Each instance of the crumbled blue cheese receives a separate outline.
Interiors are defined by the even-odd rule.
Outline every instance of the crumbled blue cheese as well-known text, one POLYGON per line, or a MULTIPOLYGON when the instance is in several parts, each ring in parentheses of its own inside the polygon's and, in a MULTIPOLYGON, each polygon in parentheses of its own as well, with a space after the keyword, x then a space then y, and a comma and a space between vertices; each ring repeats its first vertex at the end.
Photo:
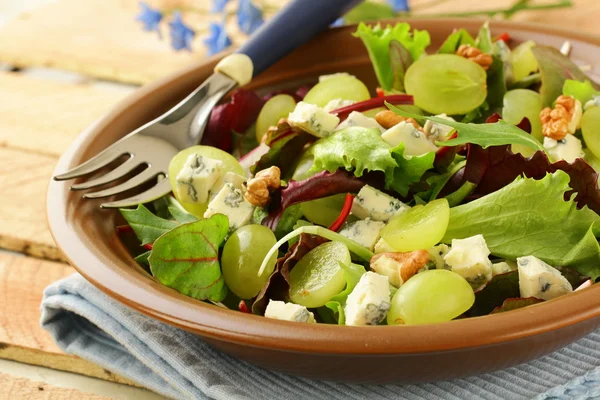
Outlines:
POLYGON ((210 191, 210 197, 211 201, 221 190, 225 185, 225 184, 230 183, 235 189, 244 190, 244 183, 247 179, 241 175, 237 174, 233 172, 227 172, 220 176, 214 184, 210 191))
POLYGON ((440 244, 429 249, 428 248, 429 258, 428 267, 431 269, 451 269, 444 260, 445 255, 449 252, 450 249, 448 245, 444 244, 440 244))
POLYGON ((438 147, 429 141, 424 133, 419 131, 411 124, 405 121, 402 121, 384 132, 381 137, 385 141, 391 146, 394 147, 403 142, 405 146, 405 155, 420 155, 437 151, 438 147))
POLYGON ((356 242, 372 251, 380 236, 380 232, 386 224, 379 221, 374 221, 368 218, 364 220, 360 220, 346 224, 338 233, 343 236, 356 242))
POLYGON ((344 72, 340 72, 338 73, 328 74, 319 76, 319 82, 323 82, 324 81, 332 78, 343 77, 354 77, 354 76, 348 73, 344 72))
POLYGON ((325 137, 330 135, 336 128, 340 121, 337 116, 329 113, 315 105, 310 104, 303 102, 299 102, 291 113, 289 113, 287 121, 289 125, 295 128, 301 129, 317 137, 325 137))
POLYGON ((390 307, 390 287, 388 277, 369 271, 362 275, 358 283, 348 297, 346 303, 344 310, 345 314, 345 324, 358 326, 363 325, 376 325, 385 318, 390 307))
POLYGON ((490 252, 482 235, 477 235, 463 239, 453 239, 450 251, 443 257, 445 262, 449 265, 452 271, 457 273, 467 280, 473 288, 477 288, 491 280, 492 276, 492 264, 489 258, 490 252))
POLYGON ((288 303, 281 301, 270 300, 266 308, 264 316, 268 318, 291 321, 298 322, 315 323, 314 314, 307 309, 306 307, 292 303, 288 303))
POLYGON ((574 107, 573 107, 571 119, 569 121, 567 129, 567 133, 573 134, 581 127, 581 123, 583 111, 582 105, 580 101, 574 98, 573 97, 574 103, 574 107))
POLYGON ((567 134, 564 138, 558 141, 548 137, 544 137, 544 141, 543 146, 547 149, 549 154, 554 161, 564 160, 570 163, 574 161, 578 158, 583 158, 584 156, 581 142, 578 138, 571 134, 567 134))
POLYGON ((492 266, 492 274, 493 276, 506 273, 517 270, 517 263, 511 260, 505 260, 505 261, 493 263, 492 266))
POLYGON ((355 197, 352 208, 352 214, 361 219, 369 218, 375 221, 380 221, 387 222, 394 216, 410 209, 410 207, 398 200, 366 184, 355 197))
POLYGON ((209 192, 221 174, 223 163, 220 161, 205 157, 195 153, 188 157, 183 167, 177 175, 175 191, 178 199, 184 203, 204 203, 208 200, 209 192))
POLYGON ((347 118, 336 127, 335 132, 346 128, 351 127, 357 126, 367 128, 375 128, 382 132, 386 130, 373 118, 368 117, 358 111, 354 111, 349 114, 347 118))
POLYGON ((558 297, 573 291, 571 284, 558 270, 539 259, 533 256, 517 258, 520 294, 522 298, 534 297, 539 299, 548 300, 558 297))
POLYGON ((230 183, 226 183, 222 189, 218 193, 213 200, 209 203, 208 208, 204 214, 204 218, 208 218, 215 214, 220 213, 225 215, 228 217, 229 221, 230 230, 234 230, 244 225, 248 224, 252 217, 255 207, 246 200, 241 190, 237 189, 230 183))
MULTIPOLYGON (((447 140, 450 135, 450 133, 454 131, 452 127, 435 122, 428 120, 424 123, 423 129, 429 140, 433 142, 438 141, 443 141, 447 140)), ((445 114, 436 115, 436 117, 444 119, 451 121, 456 121, 451 117, 450 117, 445 114)))
POLYGON ((330 100, 323 109, 327 112, 330 112, 334 110, 354 104, 356 102, 353 100, 347 100, 339 98, 337 99, 330 100))

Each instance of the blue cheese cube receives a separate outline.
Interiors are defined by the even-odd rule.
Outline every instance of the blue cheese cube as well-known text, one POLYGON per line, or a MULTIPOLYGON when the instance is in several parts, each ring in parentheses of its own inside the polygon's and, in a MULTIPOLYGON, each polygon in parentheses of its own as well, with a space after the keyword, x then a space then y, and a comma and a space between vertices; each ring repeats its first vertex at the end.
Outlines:
POLYGON ((220 161, 205 157, 195 153, 188 157, 183 167, 176 177, 176 186, 174 189, 179 200, 184 203, 204 203, 208 201, 209 194, 210 190, 221 175, 222 171, 223 163, 220 161))
POLYGON ((490 252, 482 235, 477 235, 463 239, 453 239, 450 251, 443 257, 445 262, 449 265, 452 271, 460 275, 468 281, 473 288, 477 288, 491 280, 492 276, 492 264, 489 258, 490 252))
POLYGON ((548 137, 544 137, 544 142, 543 144, 554 161, 564 160, 570 163, 575 161, 575 159, 584 157, 581 141, 578 138, 571 134, 567 134, 563 139, 558 141, 548 137))
POLYGON ((506 273, 517 270, 517 263, 511 260, 505 260, 505 261, 494 263, 492 265, 492 274, 493 276, 506 273))
POLYGON ((336 127, 335 132, 349 127, 355 127, 355 126, 367 128, 375 128, 382 132, 386 130, 373 118, 368 117, 361 113, 356 111, 352 111, 348 116, 347 119, 342 122, 336 127))
POLYGON ((431 269, 452 269, 446 263, 444 259, 446 255, 450 250, 449 246, 445 244, 440 244, 429 249, 428 248, 429 258, 428 267, 431 269))
POLYGON ((345 314, 345 324, 358 326, 365 325, 376 325, 385 318, 390 307, 390 287, 388 277, 369 271, 362 275, 358 283, 348 297, 346 303, 344 310, 345 314))
POLYGON ((288 303, 281 301, 270 300, 265 311, 264 317, 275 319, 298 322, 315 323, 314 314, 307 309, 306 307, 292 303, 288 303))
POLYGON ((299 102, 291 113, 289 113, 287 121, 291 127, 303 130, 317 137, 325 137, 330 135, 336 128, 340 121, 337 116, 329 113, 315 105, 310 104, 303 102, 299 102))
POLYGON ((359 192, 355 198, 352 207, 352 214, 361 219, 369 218, 375 221, 380 221, 387 222, 394 216, 410 209, 410 207, 398 200, 366 184, 359 192))
POLYGON ((217 180, 213 186, 210 191, 210 197, 211 201, 215 197, 227 183, 231 184, 234 188, 243 191, 246 179, 244 176, 237 174, 233 172, 227 172, 220 176, 217 180))
MULTIPOLYGON (((428 120, 427 120, 423 127, 424 132, 427 136, 429 140, 433 142, 438 141, 443 141, 447 140, 450 135, 450 133, 454 131, 454 128, 449 126, 428 120)), ((436 115, 436 117, 444 119, 451 121, 456 121, 451 117, 450 117, 445 114, 436 115)))
POLYGON ((380 232, 386 224, 379 221, 375 221, 368 219, 352 222, 347 224, 338 232, 343 236, 350 239, 372 251, 380 236, 380 232))
POLYGON ((208 218, 215 214, 220 213, 226 215, 229 219, 230 230, 234 230, 244 225, 248 224, 252 217, 255 207, 246 200, 241 190, 237 189, 230 183, 226 183, 224 187, 220 190, 213 200, 209 203, 208 208, 204 214, 204 218, 208 218))
POLYGON ((573 288, 567 279, 561 275, 559 271, 541 260, 533 256, 517 258, 520 294, 524 298, 533 297, 544 300, 549 300, 563 295, 572 292, 573 288))
POLYGON ((437 151, 438 147, 428 140, 426 135, 415 128, 412 124, 402 121, 385 131, 381 136, 383 140, 387 142, 390 146, 395 147, 401 143, 404 143, 405 147, 405 155, 422 155, 431 152, 437 151))
POLYGON ((328 112, 344 107, 354 104, 356 102, 353 100, 346 100, 340 98, 336 99, 330 100, 323 109, 328 112))

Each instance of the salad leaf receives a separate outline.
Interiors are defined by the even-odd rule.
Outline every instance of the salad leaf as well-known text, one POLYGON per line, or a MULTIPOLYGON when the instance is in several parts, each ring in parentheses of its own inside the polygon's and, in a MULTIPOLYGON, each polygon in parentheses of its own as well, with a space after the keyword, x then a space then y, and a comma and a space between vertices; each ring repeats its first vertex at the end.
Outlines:
POLYGON ((349 295, 358 283, 361 277, 366 271, 364 267, 360 265, 352 263, 350 265, 346 265, 340 262, 339 265, 344 270, 346 282, 346 286, 344 290, 329 300, 324 306, 330 309, 337 318, 338 325, 344 325, 345 321, 344 308, 349 295))
POLYGON ((241 133, 235 132, 237 131, 232 131, 232 155, 237 159, 241 158, 259 145, 256 139, 255 128, 255 124, 252 124, 245 132, 241 133))
POLYGON ((283 213, 278 223, 274 233, 277 238, 280 238, 292 231, 294 227, 300 218, 302 218, 303 214, 301 207, 297 204, 287 208, 283 213))
MULTIPOLYGON (((540 71, 542 84, 540 91, 542 102, 542 107, 550 107, 558 96, 562 95, 563 86, 566 80, 573 80, 584 81, 589 79, 583 71, 567 57, 558 50, 552 47, 537 45, 531 49, 538 63, 540 71)), ((599 86, 590 80, 591 83, 595 89, 600 89, 599 86)))
POLYGON ((238 89, 232 94, 230 102, 215 106, 212 111, 202 139, 201 144, 213 146, 229 152, 231 151, 233 145, 232 136, 232 132, 245 132, 255 121, 265 101, 254 92, 242 89, 238 89))
POLYGON ((120 209, 120 212, 136 234, 142 245, 152 243, 160 236, 178 226, 179 223, 158 217, 148 210, 144 205, 140 204, 136 209, 120 209))
POLYGON ((223 301, 227 294, 227 289, 221 271, 219 260, 219 248, 223 243, 228 233, 229 225, 228 218, 222 214, 216 214, 212 217, 181 225, 159 237, 155 242, 148 260, 152 274, 163 284, 176 290, 185 295, 202 300, 208 299, 217 302, 223 301))
POLYGON ((489 27, 489 21, 486 21, 482 26, 475 41, 475 46, 485 53, 493 53, 493 44, 489 27))
POLYGON ((362 177, 365 171, 382 171, 386 176, 386 182, 391 183, 396 166, 396 162, 390 153, 390 147, 381 137, 379 129, 354 126, 343 129, 315 142, 309 150, 314 155, 314 164, 310 171, 319 171, 326 170, 333 173, 340 168, 344 168, 349 171, 354 170, 355 177, 362 177))
POLYGON ((361 39, 368 52, 381 88, 385 90, 391 90, 394 82, 394 75, 391 66, 389 47, 392 40, 400 42, 409 52, 413 60, 417 60, 425 53, 425 49, 430 43, 430 37, 427 31, 414 30, 412 34, 410 32, 410 25, 407 23, 398 23, 392 27, 388 25, 384 28, 379 24, 372 27, 361 22, 358 26, 356 31, 353 35, 361 39))
POLYGON ((342 170, 338 170, 333 173, 323 171, 301 181, 289 180, 288 185, 273 193, 270 213, 261 223, 273 230, 277 227, 279 221, 285 210, 292 205, 329 196, 335 194, 352 192, 353 193, 358 192, 366 183, 360 180, 348 172, 342 170))
POLYGON ((520 296, 518 271, 513 271, 493 276, 489 282, 475 292, 475 300, 473 306, 467 312, 468 317, 487 315, 491 313, 494 309, 501 306, 506 299, 511 298, 517 298, 520 296))
POLYGON ((594 235, 593 226, 600 221, 600 216, 588 208, 578 210, 574 201, 564 201, 564 195, 569 189, 569 176, 563 171, 557 171, 539 180, 518 177, 514 182, 499 190, 472 202, 451 209, 448 228, 442 241, 449 244, 452 239, 464 238, 482 233, 492 254, 507 259, 514 259, 526 255, 533 255, 554 266, 559 265, 572 267, 582 274, 595 278, 600 276, 600 247, 594 235))
POLYGON ((265 285, 258 294, 252 306, 252 311, 254 314, 263 315, 270 299, 285 301, 289 301, 289 273, 298 261, 311 250, 320 245, 328 241, 328 239, 318 236, 307 234, 301 234, 298 241, 290 246, 286 254, 282 257, 278 258, 273 272, 265 285))
POLYGON ((187 212, 175 198, 170 195, 165 196, 168 210, 170 215, 178 222, 183 223, 193 222, 199 219, 191 214, 187 212))
POLYGON ((589 80, 581 81, 567 79, 564 83, 562 90, 562 94, 574 97, 578 100, 584 105, 587 101, 591 100, 595 96, 599 96, 600 92, 594 88, 589 80))
POLYGON ((147 251, 140 254, 134 258, 135 262, 141 265, 148 265, 148 259, 150 255, 151 251, 147 251))
MULTIPOLYGON (((471 123, 478 122, 486 117, 489 113, 490 109, 490 105, 485 100, 481 105, 464 115, 463 119, 460 121, 463 123, 471 123)), ((489 97, 489 91, 488 94, 489 97)))
POLYGON ((405 90, 404 83, 404 79, 405 73, 408 68, 413 62, 412 56, 406 47, 404 47, 398 40, 391 40, 389 46, 390 60, 394 79, 393 81, 392 90, 394 90, 403 92, 405 90))
POLYGON ((567 279, 571 285, 574 290, 591 278, 580 273, 575 269, 563 266, 556 266, 555 268, 560 271, 561 275, 567 279))
POLYGON ((433 168, 434 162, 436 156, 436 152, 431 152, 418 156, 410 156, 404 155, 405 147, 404 143, 401 143, 391 150, 391 154, 398 166, 393 170, 393 179, 390 188, 398 192, 402 196, 407 196, 409 191, 409 186, 414 183, 419 182, 426 171, 433 168))
POLYGON ((414 114, 408 113, 386 102, 386 106, 397 114, 406 117, 412 117, 423 126, 425 120, 428 120, 452 127, 456 129, 458 133, 457 138, 438 143, 445 146, 456 146, 471 143, 479 145, 485 148, 492 146, 496 146, 510 144, 520 144, 531 148, 537 150, 545 151, 544 146, 529 134, 518 127, 501 120, 493 124, 474 124, 470 123, 466 124, 433 116, 421 116, 414 114))
POLYGON ((344 22, 347 24, 356 24, 365 21, 373 21, 392 18, 396 17, 396 14, 391 6, 387 4, 377 3, 370 1, 363 1, 343 16, 344 22))
POLYGON ((504 301, 501 306, 496 307, 492 310, 490 314, 495 314, 503 312, 510 311, 521 308, 531 305, 539 303, 544 301, 544 300, 531 297, 528 298, 509 298, 504 301))
POLYGON ((455 30, 449 35, 440 47, 437 52, 440 53, 451 54, 455 54, 459 47, 464 44, 474 46, 476 42, 466 29, 462 28, 461 29, 455 30))
POLYGON ((488 87, 486 102, 492 109, 500 109, 503 105, 503 99, 507 90, 504 72, 504 64, 499 57, 493 55, 493 61, 487 72, 487 89, 488 87))

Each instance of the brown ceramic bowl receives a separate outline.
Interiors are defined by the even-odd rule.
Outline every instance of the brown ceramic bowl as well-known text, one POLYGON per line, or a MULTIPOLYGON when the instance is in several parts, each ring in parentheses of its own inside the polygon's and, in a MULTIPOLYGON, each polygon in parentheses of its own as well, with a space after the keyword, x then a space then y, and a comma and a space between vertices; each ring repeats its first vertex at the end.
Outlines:
MULTIPOLYGON (((162 285, 135 263, 115 234, 116 212, 99 209, 98 202, 82 199, 80 193, 69 192, 69 182, 51 181, 47 201, 49 223, 55 239, 74 267, 88 280, 115 299, 147 315, 199 335, 219 349, 260 366, 307 377, 355 382, 398 383, 444 379, 486 372, 522 363, 560 348, 590 332, 600 325, 600 284, 557 299, 510 312, 431 325, 410 326, 352 327, 318 324, 304 324, 275 320, 224 309, 192 299, 162 285)), ((61 173, 89 158, 127 133, 167 110, 200 84, 211 72, 218 58, 212 58, 141 89, 80 135, 59 161, 55 173, 61 173)), ((375 87, 375 79, 367 54, 359 40, 351 37, 352 27, 330 30, 301 48, 258 77, 248 86, 252 89, 297 86, 322 74, 343 71, 356 75, 371 87, 375 87)), ((493 34, 508 32, 517 41, 534 40, 538 43, 558 47, 567 39, 573 44, 572 59, 594 65, 600 65, 600 38, 571 31, 561 31, 548 27, 505 22, 492 22, 493 34)), ((425 20, 411 21, 413 28, 430 30, 434 50, 454 28, 464 27, 475 33, 483 21, 459 19, 425 20)))

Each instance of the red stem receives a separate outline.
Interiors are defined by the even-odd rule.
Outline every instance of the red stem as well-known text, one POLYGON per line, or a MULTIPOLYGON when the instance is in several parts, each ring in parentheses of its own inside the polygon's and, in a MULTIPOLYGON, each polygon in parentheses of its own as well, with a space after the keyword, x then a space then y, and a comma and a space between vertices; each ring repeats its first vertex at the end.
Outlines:
POLYGON ((148 250, 152 250, 153 248, 153 244, 149 243, 148 244, 144 244, 143 247, 148 250))
POLYGON ((500 40, 504 41, 505 43, 509 43, 509 42, 511 39, 510 34, 507 32, 505 32, 493 38, 493 40, 494 42, 500 40))
POLYGON ((239 305, 238 303, 238 308, 242 313, 246 313, 250 314, 251 312, 247 305, 246 304, 244 300, 240 300, 239 305))
POLYGON ((129 233, 134 232, 132 227, 129 225, 117 225, 116 228, 117 233, 129 233))
POLYGON ((411 95, 401 94, 397 95, 390 95, 381 97, 377 97, 333 110, 329 113, 336 114, 340 118, 340 122, 345 120, 351 112, 356 111, 363 112, 375 108, 385 106, 385 102, 393 104, 402 104, 413 105, 413 98, 411 95))
POLYGON ((351 193, 347 193, 345 199, 344 204, 339 216, 337 218, 329 227, 328 229, 335 232, 339 231, 341 227, 347 219, 351 211, 353 203, 354 197, 351 193))

